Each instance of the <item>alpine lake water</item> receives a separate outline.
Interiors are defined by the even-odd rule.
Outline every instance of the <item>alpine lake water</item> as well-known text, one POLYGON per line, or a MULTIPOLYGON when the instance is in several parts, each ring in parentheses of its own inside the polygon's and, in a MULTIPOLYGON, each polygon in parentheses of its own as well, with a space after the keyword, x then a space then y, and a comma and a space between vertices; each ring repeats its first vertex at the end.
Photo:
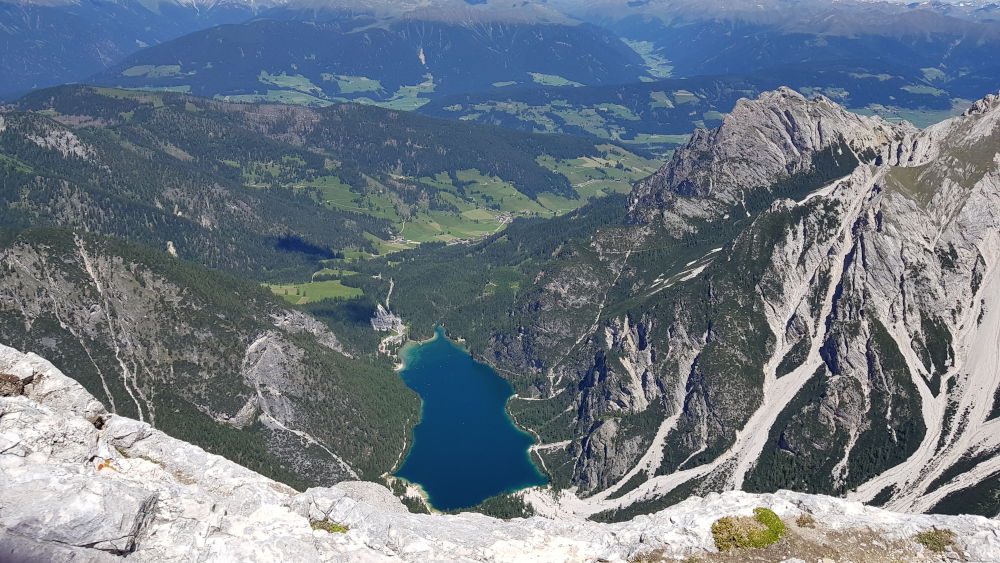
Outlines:
POLYGON ((446 511, 475 506, 489 497, 547 483, 546 478, 532 462, 528 449, 533 442, 532 437, 515 425, 505 410, 506 402, 513 393, 513 387, 490 367, 473 359, 462 346, 447 337, 443 328, 439 326, 433 339, 420 344, 409 344, 400 352, 404 365, 400 373, 406 384, 420 395, 423 402, 421 420, 414 429, 412 446, 396 476, 421 486, 435 509, 446 511))

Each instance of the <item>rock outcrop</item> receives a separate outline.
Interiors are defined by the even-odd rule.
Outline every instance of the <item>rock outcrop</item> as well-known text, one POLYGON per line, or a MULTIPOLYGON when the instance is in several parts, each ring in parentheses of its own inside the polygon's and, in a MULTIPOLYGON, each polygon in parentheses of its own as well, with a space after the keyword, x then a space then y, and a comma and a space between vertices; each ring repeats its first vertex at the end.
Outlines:
POLYGON ((0 345, 0 370, 24 381, 23 394, 0 399, 0 560, 21 562, 52 561, 107 562, 124 556, 137 561, 401 561, 623 561, 642 556, 652 560, 674 560, 697 554, 710 561, 715 552, 710 527, 721 516, 750 514, 757 505, 771 508, 788 522, 791 536, 784 546, 787 560, 799 553, 833 553, 860 549, 908 560, 937 560, 940 556, 913 540, 915 534, 936 528, 952 530, 955 542, 946 555, 987 562, 1000 558, 1000 522, 976 516, 955 517, 897 514, 838 499, 787 492, 760 496, 737 492, 691 498, 671 508, 618 525, 537 517, 504 521, 477 514, 443 515, 411 515, 385 487, 371 483, 351 482, 299 492, 185 442, 173 439, 143 422, 107 413, 89 393, 42 358, 0 345), (801 526, 793 523, 804 514, 810 515, 801 526), (854 544, 846 548, 834 542, 849 540, 854 544))
POLYGON ((689 142, 675 152, 671 160, 656 173, 638 184, 631 195, 630 212, 633 221, 646 222, 686 211, 693 216, 712 216, 710 211, 719 211, 744 202, 752 191, 769 189, 779 182, 813 169, 815 157, 828 150, 839 156, 851 152, 858 155, 874 155, 878 149, 917 131, 912 126, 891 124, 880 118, 856 115, 822 95, 809 101, 796 91, 783 87, 754 99, 740 99, 719 128, 712 130, 697 129, 689 142), (698 197, 693 201, 684 199, 692 196, 698 197))

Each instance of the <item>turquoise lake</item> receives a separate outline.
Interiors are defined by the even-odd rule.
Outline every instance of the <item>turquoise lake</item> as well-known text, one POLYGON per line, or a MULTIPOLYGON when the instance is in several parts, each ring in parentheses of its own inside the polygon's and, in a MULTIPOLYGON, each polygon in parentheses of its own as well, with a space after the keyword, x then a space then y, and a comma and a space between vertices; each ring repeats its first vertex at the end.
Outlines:
POLYGON ((434 339, 418 345, 409 345, 400 352, 404 363, 401 375, 406 384, 420 395, 423 401, 421 421, 415 428, 411 450, 395 475, 422 486, 435 509, 450 510, 474 506, 491 496, 547 483, 546 479, 532 462, 528 450, 533 441, 531 436, 517 428, 505 410, 507 400, 513 393, 512 386, 487 365, 474 361, 462 346, 448 339, 443 329, 438 326, 434 339))

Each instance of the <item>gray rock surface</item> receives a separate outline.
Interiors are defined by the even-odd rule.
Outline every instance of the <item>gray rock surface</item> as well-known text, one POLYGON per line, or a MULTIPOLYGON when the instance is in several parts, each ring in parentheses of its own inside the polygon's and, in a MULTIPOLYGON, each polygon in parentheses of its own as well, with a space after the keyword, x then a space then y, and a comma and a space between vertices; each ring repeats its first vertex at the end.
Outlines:
POLYGON ((852 151, 858 154, 876 151, 917 131, 910 124, 894 125, 876 117, 865 117, 852 113, 824 96, 809 100, 794 90, 783 87, 771 92, 765 92, 755 99, 740 99, 719 128, 712 130, 697 130, 687 144, 675 152, 671 160, 655 174, 639 183, 632 192, 630 211, 635 221, 654 221, 659 218, 669 225, 675 213, 680 217, 710 217, 726 206, 740 203, 750 191, 767 188, 776 182, 808 170, 812 164, 812 157, 823 150, 835 148, 837 152, 852 151))

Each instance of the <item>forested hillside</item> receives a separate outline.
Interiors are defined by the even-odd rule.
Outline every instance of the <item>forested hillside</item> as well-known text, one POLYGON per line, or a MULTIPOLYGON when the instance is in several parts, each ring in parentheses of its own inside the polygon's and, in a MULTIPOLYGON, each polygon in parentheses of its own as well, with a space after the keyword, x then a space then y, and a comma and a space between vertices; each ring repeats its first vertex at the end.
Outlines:
POLYGON ((159 251, 114 239, 59 230, 32 229, 0 236, 0 337, 12 346, 46 355, 57 366, 73 367, 75 378, 111 411, 143 421, 298 488, 356 478, 376 479, 394 466, 418 415, 419 400, 392 371, 389 359, 377 354, 375 337, 347 326, 336 334, 313 318, 292 309, 256 283, 218 273, 159 251))
POLYGON ((343 256, 345 252, 375 254, 388 249, 386 241, 399 234, 420 240, 447 239, 486 234, 504 227, 503 214, 550 215, 584 204, 586 197, 628 190, 628 180, 648 174, 655 164, 613 145, 598 146, 591 140, 567 136, 529 134, 482 125, 439 120, 369 106, 345 105, 319 109, 222 103, 178 94, 148 93, 75 86, 37 92, 19 101, 4 115, 0 135, 6 203, 2 210, 8 225, 60 224, 119 236, 171 251, 212 266, 265 279, 300 279, 314 271, 319 260, 343 256))

